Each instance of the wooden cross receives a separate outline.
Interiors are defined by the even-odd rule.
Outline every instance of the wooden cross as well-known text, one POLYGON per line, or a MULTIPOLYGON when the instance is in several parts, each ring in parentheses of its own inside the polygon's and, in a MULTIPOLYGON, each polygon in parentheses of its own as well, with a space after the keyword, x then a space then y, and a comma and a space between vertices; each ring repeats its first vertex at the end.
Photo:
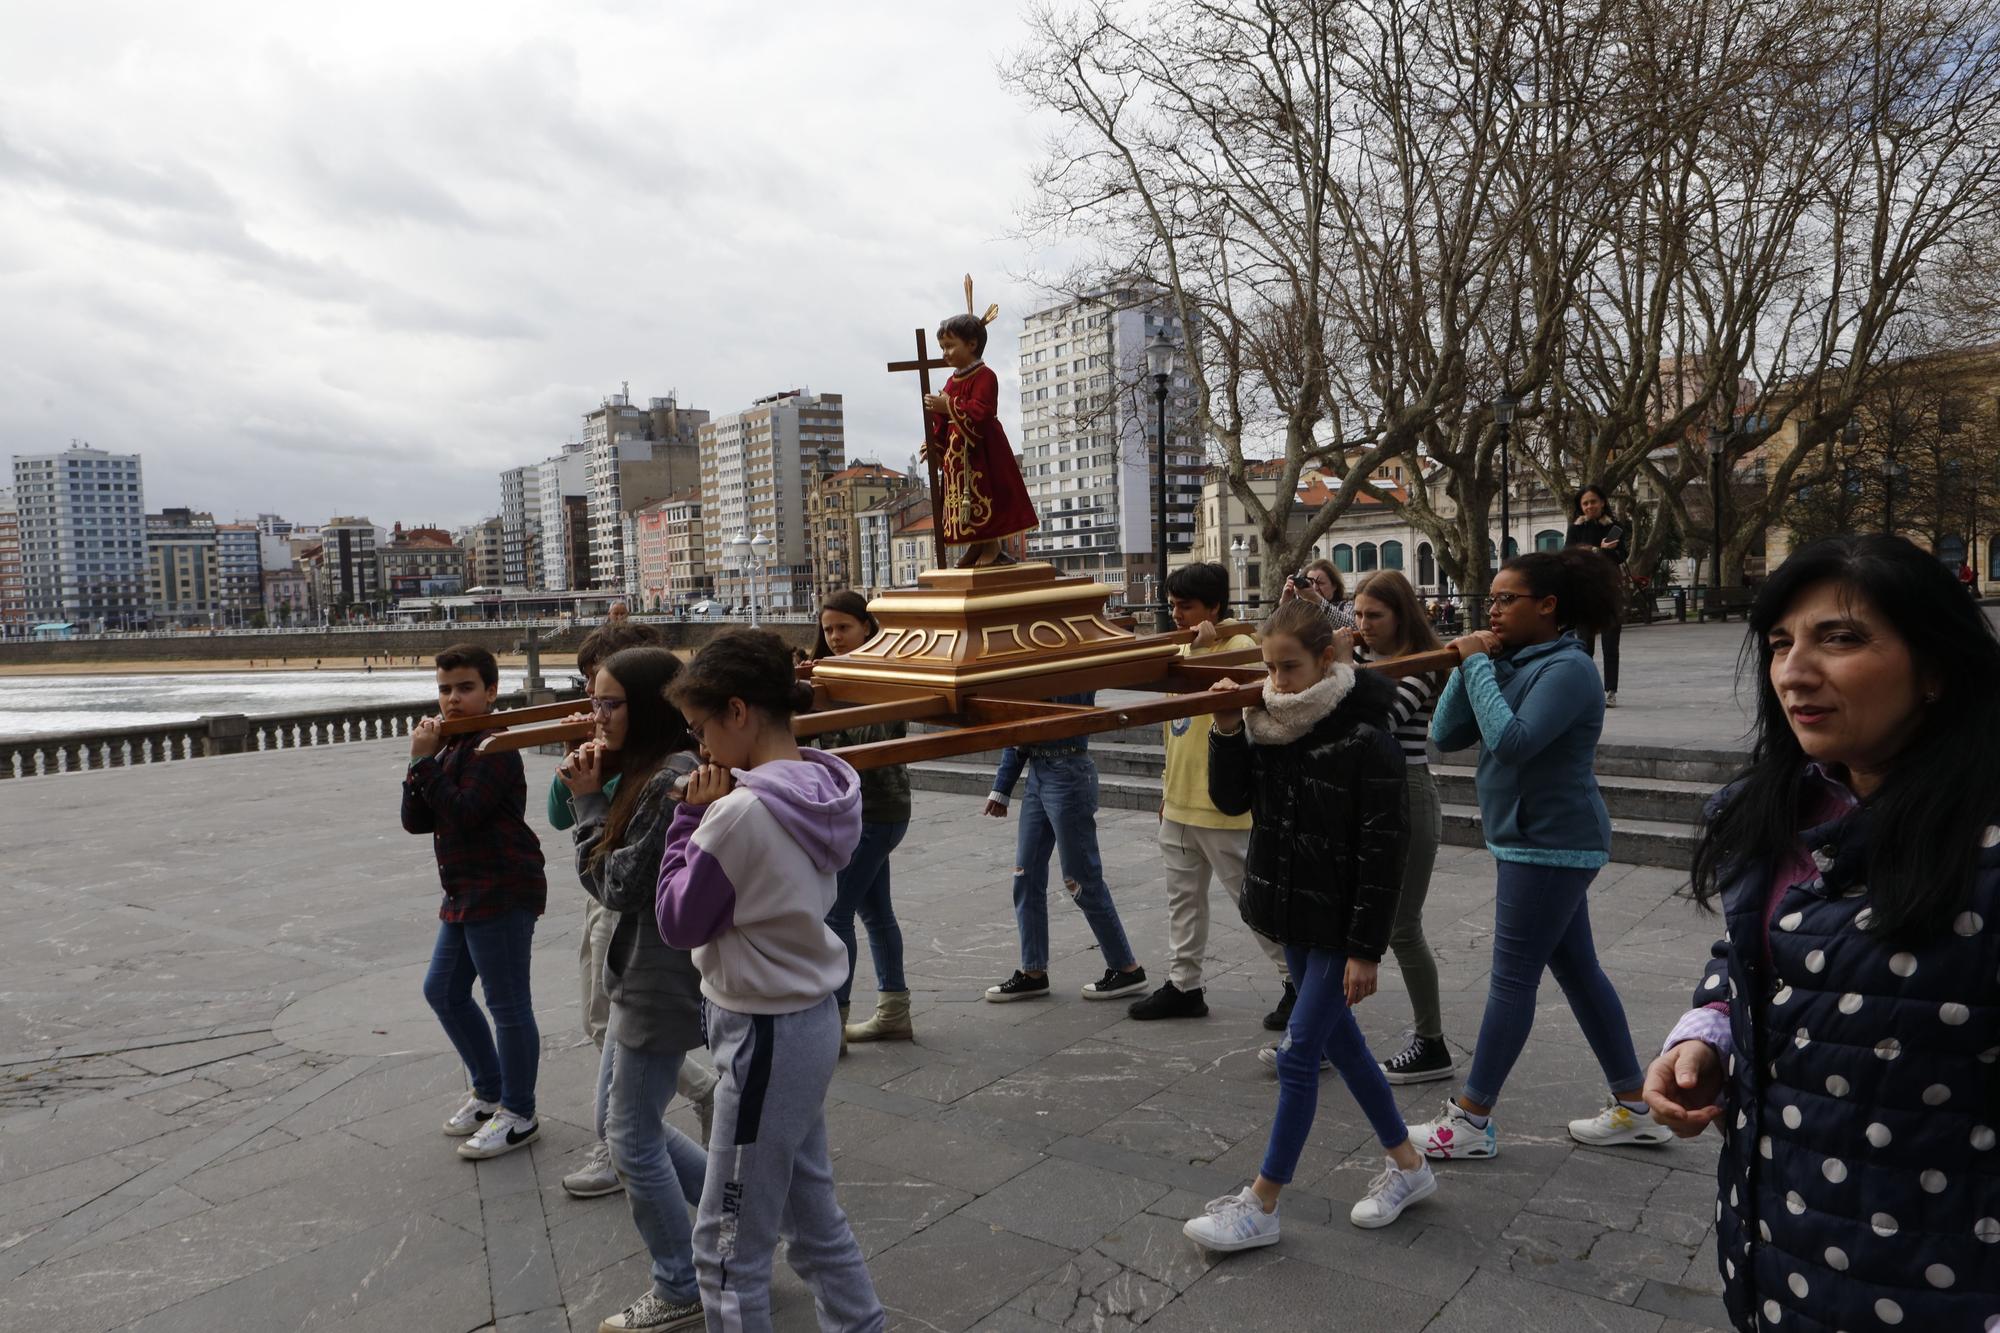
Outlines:
MULTIPOLYGON (((927 407, 924 412, 925 434, 924 454, 927 464, 929 491, 932 510, 935 568, 946 568, 945 547, 943 534, 944 520, 938 465, 929 448, 929 413, 927 407)), ((930 370, 949 368, 947 360, 930 358, 925 329, 915 329, 916 359, 888 363, 887 370, 891 372, 905 372, 914 370, 918 373, 921 399, 931 396, 930 370)))

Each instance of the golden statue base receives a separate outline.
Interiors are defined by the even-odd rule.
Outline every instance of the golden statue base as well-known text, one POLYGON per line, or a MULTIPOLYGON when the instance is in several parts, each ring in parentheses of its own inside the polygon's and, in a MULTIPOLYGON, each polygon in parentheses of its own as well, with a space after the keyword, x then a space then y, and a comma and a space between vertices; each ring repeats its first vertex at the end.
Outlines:
POLYGON ((1050 564, 1035 562, 973 569, 935 569, 920 575, 918 588, 887 591, 868 604, 881 632, 851 654, 817 662, 812 680, 842 703, 874 703, 908 699, 914 692, 942 696, 952 712, 961 712, 972 693, 985 698, 1047 699, 1054 695, 1133 686, 1158 679, 1179 650, 1179 637, 1142 638, 1108 623, 1103 616, 1109 588, 1085 577, 1061 577, 1050 564))

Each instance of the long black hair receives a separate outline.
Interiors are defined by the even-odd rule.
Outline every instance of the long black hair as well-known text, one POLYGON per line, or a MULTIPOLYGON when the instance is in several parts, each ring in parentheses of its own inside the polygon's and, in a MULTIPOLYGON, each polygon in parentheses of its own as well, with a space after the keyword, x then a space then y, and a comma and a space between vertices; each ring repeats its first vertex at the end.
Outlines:
POLYGON ((1608 523, 1617 523, 1613 513, 1612 498, 1601 483, 1593 482, 1584 485, 1576 492, 1572 505, 1572 523, 1583 521, 1581 502, 1584 496, 1591 494, 1597 495, 1603 506, 1601 521, 1608 523))
MULTIPOLYGON (((871 638, 879 632, 879 624, 869 610, 866 598, 852 589, 843 589, 830 594, 820 605, 821 614, 830 611, 847 616, 865 626, 871 638)), ((828 642, 822 625, 816 632, 816 640, 810 659, 814 661, 834 655, 828 642)))
POLYGON ((1601 632, 1617 622, 1621 615, 1621 577, 1615 565, 1587 548, 1569 548, 1561 550, 1522 553, 1505 561, 1501 570, 1516 572, 1526 583, 1533 598, 1554 597, 1557 603, 1555 615, 1557 628, 1601 632))
POLYGON ((594 865, 619 844, 645 788, 672 753, 692 748, 684 719, 665 694, 682 669, 681 661, 671 650, 656 646, 637 646, 612 653, 598 668, 612 676, 626 692, 626 733, 618 755, 619 789, 612 801, 603 833, 592 856, 594 865))
POLYGON ((1969 896, 1983 832, 2000 809, 2000 640, 1983 613, 1935 558, 1899 536, 1847 536, 1825 539, 1795 552, 1764 584, 1753 602, 1742 660, 1746 677, 1754 667, 1758 699, 1753 753, 1735 792, 1702 829, 1692 868, 1695 900, 1708 906, 1737 868, 1776 867, 1792 852, 1801 820, 1801 789, 1807 760, 1771 682, 1771 632, 1805 590, 1832 581, 1883 619, 1908 646, 1915 672, 1936 685, 1936 699, 1864 808, 1869 824, 1867 880, 1873 931, 1886 938, 1915 937, 1944 929, 1969 896))

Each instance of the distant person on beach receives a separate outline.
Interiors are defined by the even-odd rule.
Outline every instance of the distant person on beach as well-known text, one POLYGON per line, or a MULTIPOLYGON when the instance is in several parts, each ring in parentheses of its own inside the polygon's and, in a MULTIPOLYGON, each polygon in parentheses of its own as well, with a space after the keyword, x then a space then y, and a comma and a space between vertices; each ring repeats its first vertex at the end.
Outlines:
POLYGON ((480 755, 476 732, 445 739, 439 732, 443 721, 491 712, 498 695, 499 671, 491 651, 463 643, 447 649, 435 658, 440 713, 420 721, 411 734, 411 759, 402 785, 401 820, 407 833, 431 833, 443 891, 438 936, 422 990, 467 1069, 472 1095, 443 1125, 445 1134, 466 1139, 457 1152, 468 1160, 495 1157, 530 1143, 539 1135, 535 1093, 541 1040, 532 1005, 530 965, 533 932, 547 900, 544 861, 538 840, 525 821, 525 772, 519 752, 480 755), (482 981, 492 1028, 470 995, 475 977, 482 981))

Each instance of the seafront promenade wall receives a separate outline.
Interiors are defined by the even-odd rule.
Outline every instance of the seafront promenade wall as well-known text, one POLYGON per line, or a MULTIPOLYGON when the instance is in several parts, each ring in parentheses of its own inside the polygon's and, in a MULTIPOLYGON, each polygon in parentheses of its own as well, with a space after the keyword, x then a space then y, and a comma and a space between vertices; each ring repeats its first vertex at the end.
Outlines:
MULTIPOLYGON (((130 662, 271 660, 310 665, 315 658, 408 657, 432 654, 451 643, 472 642, 497 653, 517 653, 528 635, 527 625, 484 626, 464 622, 405 628, 329 629, 123 636, 44 641, 7 641, 0 644, 0 664, 43 667, 130 662)), ((574 627, 535 626, 546 672, 560 672, 590 626, 574 627)), ((713 622, 653 622, 674 649, 695 650, 719 633, 737 626, 713 622)), ((781 623, 766 626, 793 645, 810 649, 814 640, 812 624, 781 623)))

